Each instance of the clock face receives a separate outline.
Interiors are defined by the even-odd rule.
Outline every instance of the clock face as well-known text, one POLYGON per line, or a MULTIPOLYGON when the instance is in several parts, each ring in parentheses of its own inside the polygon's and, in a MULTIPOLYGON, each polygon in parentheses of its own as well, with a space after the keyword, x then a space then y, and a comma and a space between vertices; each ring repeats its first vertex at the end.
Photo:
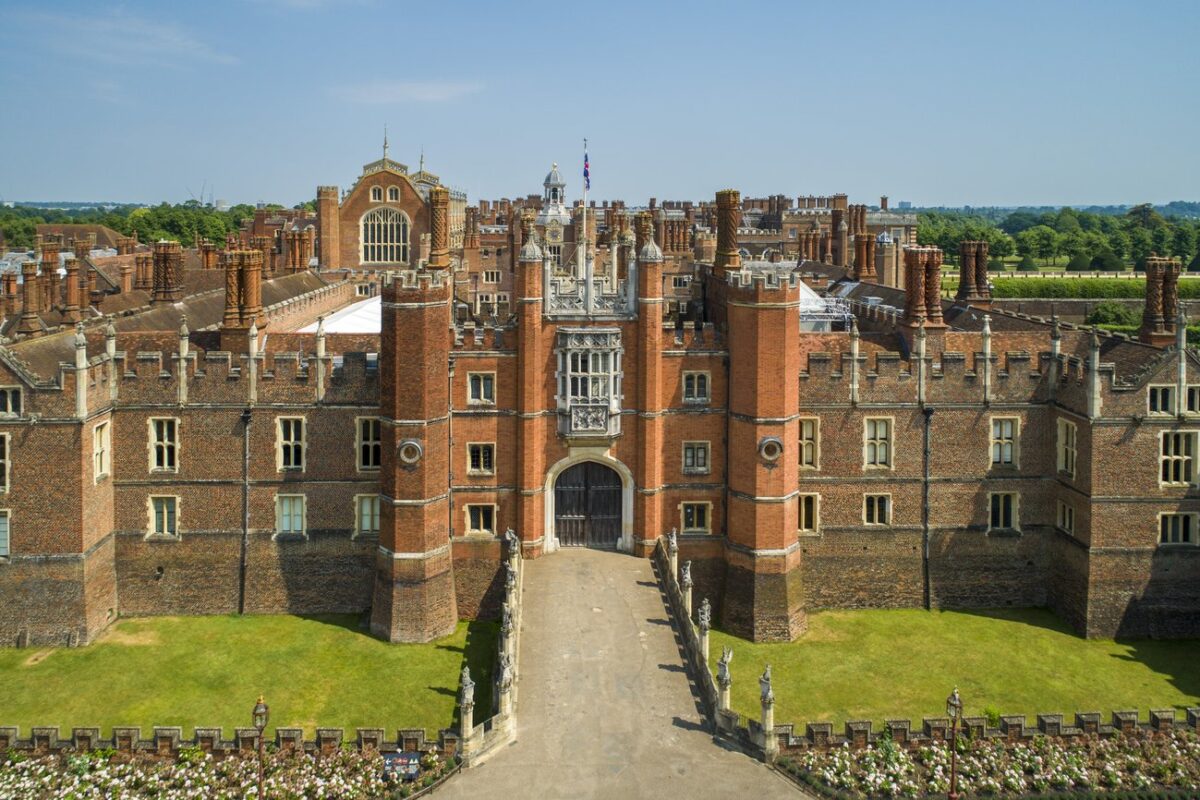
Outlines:
POLYGON ((552 220, 547 226, 546 232, 547 240, 552 243, 558 243, 562 241, 563 237, 562 225, 556 220, 552 220))

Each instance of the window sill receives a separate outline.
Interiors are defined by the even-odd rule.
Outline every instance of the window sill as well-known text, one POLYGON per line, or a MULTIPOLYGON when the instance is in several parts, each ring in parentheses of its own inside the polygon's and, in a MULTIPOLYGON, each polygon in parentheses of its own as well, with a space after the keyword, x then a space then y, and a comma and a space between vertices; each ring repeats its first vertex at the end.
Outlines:
POLYGON ((1178 550, 1190 550, 1200 552, 1200 544, 1187 542, 1171 542, 1167 543, 1161 542, 1157 544, 1157 549, 1178 550))
POLYGON ((495 538, 496 536, 495 532, 484 530, 469 530, 464 533, 464 537, 487 538, 495 538))
POLYGON ((684 398, 683 401, 684 405, 693 406, 705 406, 710 404, 711 402, 710 398, 694 399, 684 398))
POLYGON ((492 471, 468 470, 466 474, 469 477, 494 477, 496 473, 492 471))
POLYGON ((711 535, 712 533, 711 529, 685 529, 681 530, 681 534, 692 535, 711 535))
POLYGON ((178 469, 160 468, 151 468, 150 473, 155 475, 174 474, 178 474, 178 469))
POLYGON ((495 401, 476 400, 468 400, 467 406, 488 407, 495 407, 495 401))
POLYGON ((707 469, 683 469, 682 474, 690 476, 705 476, 711 474, 711 470, 707 469))
POLYGON ((276 531, 271 538, 276 541, 305 541, 309 538, 306 532, 301 532, 289 531, 285 532, 281 531, 276 531))
POLYGON ((990 536, 994 536, 1002 538, 1013 538, 1020 537, 1022 533, 1021 529, 1011 528, 990 528, 985 532, 990 536))
POLYGON ((143 538, 146 542, 182 542, 181 534, 171 534, 149 533, 143 538))

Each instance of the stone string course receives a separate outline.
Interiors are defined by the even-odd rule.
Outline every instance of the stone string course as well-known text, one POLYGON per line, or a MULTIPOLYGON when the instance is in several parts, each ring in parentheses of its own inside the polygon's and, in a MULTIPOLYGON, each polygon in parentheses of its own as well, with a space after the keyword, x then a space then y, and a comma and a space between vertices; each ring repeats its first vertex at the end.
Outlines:
MULTIPOLYGON (((717 736, 736 743, 763 760, 773 761, 780 755, 811 749, 823 750, 848 744, 853 748, 862 748, 888 737, 901 747, 915 748, 931 741, 945 741, 950 737, 951 721, 944 717, 924 717, 916 727, 909 719, 889 719, 877 727, 872 721, 854 720, 845 722, 841 732, 835 732, 832 722, 810 722, 802 726, 774 723, 774 698, 768 675, 760 679, 763 710, 762 719, 744 719, 729 707, 728 671, 718 667, 715 680, 709 661, 707 618, 703 612, 697 612, 697 622, 692 619, 690 561, 680 567, 673 535, 659 541, 654 554, 661 588, 666 595, 675 625, 683 642, 687 663, 698 688, 705 711, 717 736)), ((1141 721, 1137 710, 1112 710, 1107 723, 1101 712, 1077 712, 1069 724, 1061 713, 1038 714, 1032 727, 1024 715, 1001 715, 999 727, 990 727, 985 717, 964 717, 961 724, 963 735, 972 738, 985 738, 1010 744, 1026 742, 1039 735, 1069 740, 1082 737, 1127 735, 1139 730, 1159 732, 1182 730, 1200 734, 1200 708, 1188 708, 1180 718, 1175 709, 1150 709, 1146 721, 1141 721)))

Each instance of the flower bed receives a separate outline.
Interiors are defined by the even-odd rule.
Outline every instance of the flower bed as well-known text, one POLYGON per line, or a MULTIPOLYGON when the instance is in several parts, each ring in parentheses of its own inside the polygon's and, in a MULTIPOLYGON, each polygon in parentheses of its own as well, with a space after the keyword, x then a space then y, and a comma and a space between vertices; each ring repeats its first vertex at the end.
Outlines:
MULTIPOLYGON (((218 759, 196 748, 185 748, 174 761, 142 755, 123 760, 108 749, 35 758, 12 752, 0 755, 0 800, 40 797, 102 798, 106 800, 133 800, 143 798, 229 800, 258 797, 258 758, 234 755, 218 759)), ((346 748, 328 756, 277 750, 266 757, 265 797, 291 800, 328 798, 385 799, 416 797, 458 769, 455 761, 422 761, 422 772, 412 783, 402 783, 384 777, 383 760, 378 754, 364 755, 346 748)))
MULTIPOLYGON (((1184 731, 1165 733, 1138 731, 1133 734, 1108 738, 1089 737, 1070 742, 1038 736, 1030 742, 1010 745, 994 740, 959 741, 957 791, 964 797, 1010 797, 1033 796, 1078 797, 1195 797, 1200 789, 1200 736, 1184 731)), ((950 753, 947 743, 937 742, 906 750, 886 738, 866 748, 850 749, 849 744, 826 751, 811 750, 783 757, 776 763, 784 772, 827 796, 851 798, 876 797, 924 797, 944 795, 949 791, 950 753)))

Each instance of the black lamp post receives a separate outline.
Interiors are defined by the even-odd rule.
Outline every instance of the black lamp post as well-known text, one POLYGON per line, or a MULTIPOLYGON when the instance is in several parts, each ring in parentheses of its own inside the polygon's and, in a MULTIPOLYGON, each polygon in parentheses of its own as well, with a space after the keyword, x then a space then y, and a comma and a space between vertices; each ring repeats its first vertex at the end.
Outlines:
POLYGON ((950 739, 951 759, 950 788, 949 786, 948 800, 958 800, 956 768, 957 730, 962 708, 962 703, 956 686, 951 695, 947 698, 946 705, 947 714, 951 721, 951 735, 950 739))
POLYGON ((253 724, 258 732, 258 752, 259 766, 258 789, 258 800, 263 800, 264 796, 265 763, 264 756, 264 733, 269 717, 269 708, 261 695, 252 712, 253 724))

